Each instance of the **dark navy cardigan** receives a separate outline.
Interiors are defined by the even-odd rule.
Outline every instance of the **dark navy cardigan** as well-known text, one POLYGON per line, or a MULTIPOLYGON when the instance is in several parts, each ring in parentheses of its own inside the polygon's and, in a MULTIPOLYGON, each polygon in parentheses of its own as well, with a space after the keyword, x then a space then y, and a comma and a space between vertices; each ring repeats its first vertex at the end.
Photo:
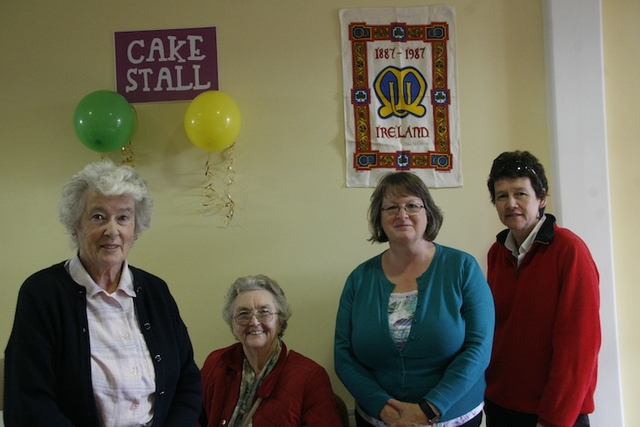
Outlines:
MULTIPOLYGON (((86 290, 71 279, 64 266, 63 262, 29 276, 20 289, 12 332, 5 353, 4 419, 6 427, 58 426, 99 427, 100 423, 92 388, 89 333, 86 311, 86 290)), ((181 318, 176 304, 164 280, 131 266, 136 296, 134 303, 139 323, 153 361, 156 377, 156 391, 153 427, 182 427, 195 425, 201 408, 201 387, 200 372, 193 359, 193 351, 186 327, 181 318)))

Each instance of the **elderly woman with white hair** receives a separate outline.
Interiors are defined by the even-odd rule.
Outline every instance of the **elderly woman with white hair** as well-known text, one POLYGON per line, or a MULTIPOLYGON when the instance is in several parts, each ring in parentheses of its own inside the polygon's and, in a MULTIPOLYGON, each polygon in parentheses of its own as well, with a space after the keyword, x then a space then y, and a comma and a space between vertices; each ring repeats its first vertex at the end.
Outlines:
POLYGON ((5 352, 6 364, 4 419, 7 426, 18 427, 44 426, 121 427, 137 426, 180 427, 195 425, 201 405, 201 385, 199 371, 194 361, 190 338, 166 283, 162 279, 128 264, 127 256, 135 239, 151 225, 152 201, 145 182, 133 168, 103 161, 87 165, 64 186, 59 206, 60 220, 67 229, 76 253, 74 257, 33 274, 24 283, 19 292, 13 329, 5 352))
POLYGON ((202 413, 199 422, 200 427, 224 426, 229 427, 321 427, 342 425, 329 377, 324 368, 314 361, 293 350, 289 350, 281 339, 288 324, 291 310, 284 293, 277 282, 264 275, 239 277, 228 291, 223 310, 223 317, 229 326, 238 343, 212 352, 206 360, 202 368, 203 400, 202 413))

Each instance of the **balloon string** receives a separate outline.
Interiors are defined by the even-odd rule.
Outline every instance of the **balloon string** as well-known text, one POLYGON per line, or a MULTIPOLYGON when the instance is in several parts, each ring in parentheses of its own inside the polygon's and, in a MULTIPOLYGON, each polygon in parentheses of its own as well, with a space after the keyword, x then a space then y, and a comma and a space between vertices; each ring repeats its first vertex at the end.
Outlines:
POLYGON ((209 152, 205 167, 205 176, 207 180, 203 188, 202 194, 206 200, 201 204, 207 209, 210 214, 215 214, 221 212, 225 215, 225 223, 227 227, 233 219, 235 211, 235 204, 231 192, 232 185, 235 181, 235 172, 233 168, 233 156, 232 156, 235 143, 228 147, 223 154, 225 158, 225 169, 223 175, 218 177, 213 170, 211 159, 211 152, 209 152), (222 187, 220 190, 216 184, 222 181, 222 187))

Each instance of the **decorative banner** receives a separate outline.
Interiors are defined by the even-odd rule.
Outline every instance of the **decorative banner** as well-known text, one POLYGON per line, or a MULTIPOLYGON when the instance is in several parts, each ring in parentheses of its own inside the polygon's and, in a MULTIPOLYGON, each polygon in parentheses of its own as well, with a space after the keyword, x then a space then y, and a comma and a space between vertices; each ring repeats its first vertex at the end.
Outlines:
POLYGON ((218 74, 216 28, 211 26, 202 28, 114 32, 116 76, 116 91, 130 102, 150 102, 190 100, 206 90, 218 90, 218 74))
POLYGON ((455 9, 450 5, 406 8, 346 9, 340 10, 342 44, 345 127, 348 187, 374 187, 382 175, 393 170, 410 171, 420 176, 429 187, 456 187, 462 185, 460 157, 460 139, 455 54, 455 9))

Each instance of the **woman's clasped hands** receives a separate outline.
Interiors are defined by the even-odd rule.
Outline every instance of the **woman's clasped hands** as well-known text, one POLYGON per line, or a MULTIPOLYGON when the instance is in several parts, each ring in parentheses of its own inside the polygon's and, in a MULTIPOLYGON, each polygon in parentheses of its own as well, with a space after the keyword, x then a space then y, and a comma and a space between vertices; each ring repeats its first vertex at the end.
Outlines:
POLYGON ((431 426, 426 416, 418 404, 402 402, 396 399, 389 399, 380 413, 380 419, 386 423, 390 427, 416 427, 431 426))

